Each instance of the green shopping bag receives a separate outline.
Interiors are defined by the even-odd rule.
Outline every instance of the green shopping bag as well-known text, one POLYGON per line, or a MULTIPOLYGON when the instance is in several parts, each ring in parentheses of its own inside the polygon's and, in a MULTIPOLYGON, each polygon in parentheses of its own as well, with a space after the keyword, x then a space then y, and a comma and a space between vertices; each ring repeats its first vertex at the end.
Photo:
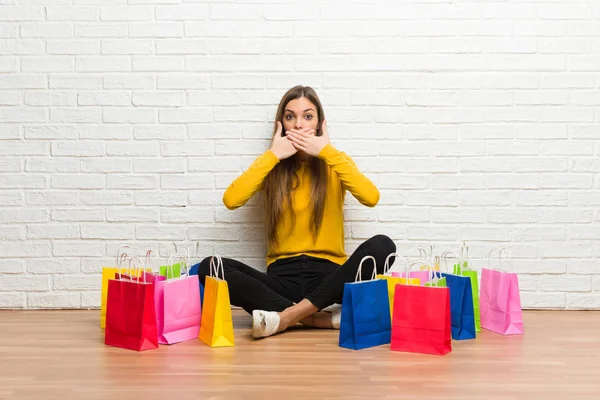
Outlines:
POLYGON ((164 277, 168 279, 171 279, 180 277, 181 273, 181 263, 177 263, 172 266, 160 266, 160 269, 159 274, 164 277))

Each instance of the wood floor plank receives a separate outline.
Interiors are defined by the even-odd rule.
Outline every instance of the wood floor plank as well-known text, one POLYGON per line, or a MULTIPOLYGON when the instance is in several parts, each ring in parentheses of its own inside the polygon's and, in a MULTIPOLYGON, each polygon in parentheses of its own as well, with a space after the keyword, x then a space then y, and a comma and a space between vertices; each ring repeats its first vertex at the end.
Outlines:
POLYGON ((342 399, 479 399, 500 400, 523 399, 600 399, 600 312, 552 311, 524 311, 525 336, 504 337, 484 330, 475 340, 453 342, 453 352, 443 357, 389 351, 389 345, 357 351, 340 348, 337 344, 338 331, 298 328, 277 336, 256 341, 250 338, 250 317, 238 309, 234 313, 236 347, 211 349, 198 339, 141 353, 105 346, 98 322, 98 311, 0 311, 0 399, 178 399, 342 399))

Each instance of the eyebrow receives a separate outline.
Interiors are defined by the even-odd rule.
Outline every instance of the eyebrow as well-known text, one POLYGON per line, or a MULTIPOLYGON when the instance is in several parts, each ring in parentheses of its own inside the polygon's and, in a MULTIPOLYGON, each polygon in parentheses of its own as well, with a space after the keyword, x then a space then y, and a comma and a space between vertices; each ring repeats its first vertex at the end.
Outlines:
MULTIPOLYGON (((316 111, 312 108, 307 108, 309 109, 306 109, 302 112, 312 111, 316 111)), ((293 111, 289 109, 285 109, 284 112, 289 112, 293 113, 293 111)))

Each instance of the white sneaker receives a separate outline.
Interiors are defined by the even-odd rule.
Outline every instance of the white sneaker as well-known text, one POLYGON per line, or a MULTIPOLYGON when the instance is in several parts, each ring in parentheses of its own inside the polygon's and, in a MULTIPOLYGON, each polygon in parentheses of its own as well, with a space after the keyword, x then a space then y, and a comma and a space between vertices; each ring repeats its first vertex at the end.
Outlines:
POLYGON ((335 329, 340 329, 341 320, 341 316, 342 306, 340 305, 336 305, 331 307, 332 319, 332 327, 335 329))
POLYGON ((254 310, 252 315, 253 317, 252 330, 252 334, 253 338, 257 338, 266 337, 270 336, 276 333, 279 327, 280 321, 280 317, 278 313, 272 311, 254 310))

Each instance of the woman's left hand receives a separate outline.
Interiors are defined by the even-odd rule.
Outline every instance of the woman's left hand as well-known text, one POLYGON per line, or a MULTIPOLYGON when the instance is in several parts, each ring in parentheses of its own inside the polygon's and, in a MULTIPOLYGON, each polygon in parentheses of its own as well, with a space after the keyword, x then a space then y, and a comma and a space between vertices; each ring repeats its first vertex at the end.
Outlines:
POLYGON ((314 130, 305 131, 291 130, 286 132, 286 135, 291 139, 294 146, 298 149, 312 156, 317 157, 323 148, 330 143, 326 121, 323 121, 322 126, 322 136, 316 136, 314 130))

